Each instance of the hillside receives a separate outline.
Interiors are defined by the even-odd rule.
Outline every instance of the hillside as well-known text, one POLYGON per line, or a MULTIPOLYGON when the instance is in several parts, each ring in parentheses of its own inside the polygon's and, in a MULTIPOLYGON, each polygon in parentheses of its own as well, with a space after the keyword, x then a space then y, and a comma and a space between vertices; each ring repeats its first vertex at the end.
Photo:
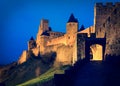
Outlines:
POLYGON ((17 85, 18 86, 34 86, 38 85, 41 86, 51 86, 55 85, 53 78, 54 80, 54 74, 64 74, 64 71, 70 67, 71 66, 65 65, 67 66, 55 67, 51 68, 46 72, 40 76, 36 78, 30 80, 21 84, 17 85))
POLYGON ((4 82, 6 86, 14 86, 18 84, 22 83, 31 79, 35 78, 40 75, 44 73, 51 68, 52 68, 53 62, 53 60, 50 55, 47 55, 43 57, 36 57, 32 55, 31 54, 28 60, 26 60, 28 61, 20 65, 17 64, 17 62, 12 64, 8 65, 1 69, 0 76, 0 83, 3 82, 4 82))
POLYGON ((64 75, 60 75, 58 76, 56 86, 120 86, 120 56, 116 56, 115 55, 111 56, 107 56, 105 61, 87 61, 83 60, 79 62, 76 63, 70 70, 66 71, 64 75))
MULTIPOLYGON (((15 63, 6 66, 3 70, 2 74, 0 74, 4 76, 0 76, 0 79, 3 80, 6 85, 7 86, 45 86, 52 86, 56 83, 56 86, 79 86, 80 83, 81 85, 82 86, 97 86, 95 85, 101 86, 117 86, 118 83, 119 85, 120 76, 119 71, 120 73, 120 56, 107 56, 105 61, 101 62, 90 62, 86 60, 82 60, 77 62, 76 63, 74 66, 69 68, 69 66, 53 67, 53 63, 50 60, 50 56, 49 58, 45 56, 44 55, 44 60, 43 57, 39 58, 40 59, 32 57, 28 59, 28 61, 20 65, 18 65, 15 63), (54 78, 54 74, 58 73, 57 78, 54 78), (64 70, 68 69, 68 68, 70 69, 64 72, 64 70), (56 82, 54 81, 57 81, 57 84, 56 82), (112 82, 109 82, 110 81, 112 82), (98 84, 99 82, 99 85, 98 84)), ((1 86, 1 82, 0 84, 1 86)), ((3 84, 2 86, 4 86, 3 84)))

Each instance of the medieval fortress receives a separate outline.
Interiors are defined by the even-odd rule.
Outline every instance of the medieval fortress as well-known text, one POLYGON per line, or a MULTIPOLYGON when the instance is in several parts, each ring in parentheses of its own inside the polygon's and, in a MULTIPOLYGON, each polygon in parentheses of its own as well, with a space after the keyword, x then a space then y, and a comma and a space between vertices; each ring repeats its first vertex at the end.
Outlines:
POLYGON ((98 60, 100 61, 105 60, 106 55, 120 55, 120 3, 118 2, 114 4, 109 2, 109 3, 104 4, 100 3, 96 3, 95 7, 94 8, 94 25, 87 28, 83 30, 79 30, 78 23, 77 17, 76 19, 72 13, 66 25, 66 33, 58 32, 54 32, 49 26, 49 21, 45 19, 42 19, 41 21, 37 35, 36 39, 35 41, 32 37, 29 41, 28 44, 28 50, 23 51, 23 52, 18 61, 18 64, 20 64, 26 61, 27 59, 27 55, 28 51, 32 51, 35 56, 42 55, 49 53, 55 52, 56 54, 56 62, 64 64, 73 64, 78 60, 85 58, 87 58, 91 60, 98 60))

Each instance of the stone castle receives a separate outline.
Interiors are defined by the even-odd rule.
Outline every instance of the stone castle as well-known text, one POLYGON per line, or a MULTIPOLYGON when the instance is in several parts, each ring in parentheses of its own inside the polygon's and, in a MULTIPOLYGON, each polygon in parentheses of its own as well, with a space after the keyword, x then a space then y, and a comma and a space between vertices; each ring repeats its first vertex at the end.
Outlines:
POLYGON ((84 30, 82 26, 80 31, 78 25, 78 20, 75 18, 73 14, 72 13, 66 25, 66 33, 58 32, 54 32, 49 26, 49 21, 45 19, 41 20, 41 21, 37 35, 36 39, 35 41, 32 37, 29 41, 28 44, 28 50, 23 51, 23 52, 18 61, 18 64, 20 64, 26 61, 27 59, 27 52, 31 50, 35 56, 42 55, 46 55, 44 54, 49 53, 56 52, 56 62, 64 64, 73 64, 78 60, 82 59, 87 58, 90 60, 98 60, 100 61, 105 60, 106 55, 120 55, 120 13, 120 3, 118 2, 114 4, 109 2, 109 3, 104 4, 100 3, 96 3, 95 7, 94 8, 94 25, 89 27, 85 29, 84 30))

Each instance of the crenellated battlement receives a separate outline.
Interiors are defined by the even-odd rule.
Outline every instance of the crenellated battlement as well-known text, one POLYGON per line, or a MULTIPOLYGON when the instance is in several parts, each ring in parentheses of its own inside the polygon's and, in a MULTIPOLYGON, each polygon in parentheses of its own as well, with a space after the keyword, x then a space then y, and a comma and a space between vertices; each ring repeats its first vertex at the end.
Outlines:
POLYGON ((120 6, 120 2, 112 3, 113 2, 109 2, 105 3, 96 3, 95 6, 98 7, 109 7, 107 8, 112 7, 120 6))
POLYGON ((60 36, 62 37, 59 37, 52 39, 48 41, 47 42, 46 46, 54 45, 59 44, 65 44, 66 46, 66 37, 64 36, 60 36))
POLYGON ((106 2, 108 3, 103 4, 105 3, 96 3, 96 7, 114 7, 115 6, 114 3, 110 2, 106 2))
POLYGON ((95 6, 98 7, 103 7, 103 3, 96 3, 95 6))
MULTIPOLYGON (((68 64, 74 64, 77 60, 85 58, 89 58, 93 60, 104 60, 104 56, 107 54, 111 54, 120 55, 119 50, 120 52, 120 44, 118 39, 120 39, 120 34, 119 36, 120 30, 119 31, 120 25, 120 9, 120 2, 112 3, 113 2, 110 2, 106 3, 96 3, 94 10, 94 25, 79 32, 78 31, 78 21, 74 16, 72 13, 66 25, 66 33, 59 32, 55 32, 50 28, 49 27, 49 21, 45 19, 42 19, 40 24, 39 29, 36 40, 33 40, 33 37, 28 43, 28 51, 31 50, 35 56, 44 55, 47 53, 54 52, 56 53, 56 61, 59 62, 64 62, 68 61, 67 65, 68 64), (91 57, 92 55, 92 59, 91 57)), ((27 60, 27 53, 25 50, 21 56, 19 61, 17 62, 21 64, 27 60)))
POLYGON ((105 6, 110 7, 115 5, 111 2, 109 2, 105 4, 107 5, 105 6))

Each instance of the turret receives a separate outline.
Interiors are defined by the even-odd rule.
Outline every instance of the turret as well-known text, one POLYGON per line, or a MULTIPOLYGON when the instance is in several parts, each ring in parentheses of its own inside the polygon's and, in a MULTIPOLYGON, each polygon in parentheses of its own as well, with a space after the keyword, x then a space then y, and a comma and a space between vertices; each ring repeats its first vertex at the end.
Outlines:
POLYGON ((72 13, 71 16, 70 16, 68 21, 67 24, 66 29, 67 27, 66 38, 66 43, 71 46, 74 44, 76 38, 76 34, 78 31, 78 21, 74 16, 72 13))
POLYGON ((105 22, 114 9, 115 8, 115 4, 114 6, 113 3, 110 2, 105 4, 100 3, 96 3, 95 7, 94 8, 94 22, 96 34, 97 39, 98 38, 103 38, 105 36, 105 32, 102 28, 101 30, 101 27, 105 22))
POLYGON ((39 27, 39 30, 37 34, 37 40, 36 38, 37 47, 40 47, 40 42, 41 40, 40 39, 42 34, 45 32, 49 31, 49 21, 45 19, 42 19, 39 27))
POLYGON ((36 47, 36 43, 33 37, 32 36, 28 42, 28 50, 32 49, 36 47))
POLYGON ((67 28, 66 26, 67 30, 67 34, 72 34, 77 32, 78 30, 78 21, 74 16, 72 13, 70 17, 69 18, 69 19, 67 23, 67 28))
POLYGON ((49 22, 49 21, 45 19, 43 19, 41 20, 40 29, 44 31, 42 32, 47 31, 49 30, 49 24, 48 26, 49 22))

